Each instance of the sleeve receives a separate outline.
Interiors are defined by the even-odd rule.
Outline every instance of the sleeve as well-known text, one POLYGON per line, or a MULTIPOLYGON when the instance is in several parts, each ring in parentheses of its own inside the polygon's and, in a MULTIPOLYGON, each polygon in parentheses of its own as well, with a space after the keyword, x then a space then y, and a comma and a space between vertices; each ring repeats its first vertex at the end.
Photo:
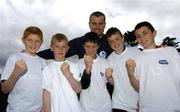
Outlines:
POLYGON ((46 89, 47 91, 51 91, 51 87, 52 89, 51 84, 51 73, 48 68, 47 66, 45 67, 44 68, 42 72, 43 76, 42 77, 42 89, 46 89))
POLYGON ((70 65, 70 69, 72 73, 74 78, 78 81, 80 81, 81 77, 80 72, 80 70, 77 63, 72 62, 70 65))
POLYGON ((38 56, 45 59, 54 59, 54 55, 52 51, 50 49, 46 49, 46 50, 41 51, 37 53, 38 56))
POLYGON ((80 44, 80 42, 78 42, 78 38, 76 38, 69 41, 69 48, 67 53, 66 54, 66 58, 70 57, 76 54, 78 54, 79 49, 77 45, 78 44, 80 44))
POLYGON ((139 68, 138 65, 138 61, 136 57, 134 60, 136 64, 135 71, 134 70, 134 75, 137 80, 139 80, 139 76, 140 78, 139 74, 140 75, 138 68, 139 68))
POLYGON ((7 80, 10 76, 13 71, 15 64, 16 60, 14 56, 10 56, 7 60, 3 71, 1 77, 1 82, 3 80, 7 80))
POLYGON ((81 80, 82 89, 87 89, 89 87, 91 80, 91 72, 90 74, 86 74, 86 72, 84 70, 81 80))
POLYGON ((78 61, 78 66, 80 71, 81 83, 82 89, 87 89, 89 87, 91 80, 91 74, 89 75, 85 73, 84 68, 85 70, 84 59, 83 58, 78 61))

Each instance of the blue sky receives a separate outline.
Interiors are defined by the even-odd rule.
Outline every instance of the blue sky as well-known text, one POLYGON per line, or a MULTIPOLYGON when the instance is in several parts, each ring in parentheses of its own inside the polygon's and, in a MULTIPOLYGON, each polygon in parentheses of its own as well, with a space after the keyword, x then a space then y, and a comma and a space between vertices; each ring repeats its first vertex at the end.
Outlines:
POLYGON ((23 48, 23 45, 21 41, 22 34, 25 28, 29 26, 33 25, 37 26, 41 28, 44 34, 44 42, 40 50, 42 50, 49 47, 50 39, 52 35, 59 32, 64 34, 68 36, 69 40, 82 35, 89 31, 88 23, 89 15, 93 12, 98 10, 103 12, 106 16, 106 27, 105 31, 109 28, 113 26, 119 28, 123 33, 127 31, 131 31, 138 22, 144 21, 148 21, 152 23, 156 29, 158 33, 156 41, 157 43, 161 42, 163 38, 167 36, 176 37, 179 42, 180 38, 180 9, 179 11, 180 4, 180 0, 1 0, 0 3, 0 46, 1 50, 0 55, 0 74, 4 66, 6 60, 8 56, 16 52, 20 52, 23 48))

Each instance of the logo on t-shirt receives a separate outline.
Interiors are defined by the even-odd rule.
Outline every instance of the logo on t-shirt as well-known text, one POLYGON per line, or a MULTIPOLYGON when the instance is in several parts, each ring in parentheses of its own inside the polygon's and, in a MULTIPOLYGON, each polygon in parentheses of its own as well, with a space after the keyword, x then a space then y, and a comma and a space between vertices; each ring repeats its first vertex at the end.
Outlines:
POLYGON ((162 64, 167 65, 168 63, 168 61, 166 60, 159 60, 159 64, 162 64))
POLYGON ((101 51, 99 54, 100 57, 106 58, 107 55, 105 51, 101 51))
POLYGON ((104 73, 102 72, 99 73, 101 74, 99 75, 104 76, 104 73))

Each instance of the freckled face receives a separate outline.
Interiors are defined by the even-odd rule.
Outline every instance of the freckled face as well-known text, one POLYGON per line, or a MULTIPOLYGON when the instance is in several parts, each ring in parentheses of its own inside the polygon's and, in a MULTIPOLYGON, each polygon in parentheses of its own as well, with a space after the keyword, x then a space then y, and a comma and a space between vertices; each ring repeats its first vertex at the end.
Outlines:
POLYGON ((34 34, 31 34, 26 37, 22 39, 23 43, 25 46, 25 52, 31 55, 36 55, 36 53, 39 49, 42 43, 42 41, 38 35, 34 34))

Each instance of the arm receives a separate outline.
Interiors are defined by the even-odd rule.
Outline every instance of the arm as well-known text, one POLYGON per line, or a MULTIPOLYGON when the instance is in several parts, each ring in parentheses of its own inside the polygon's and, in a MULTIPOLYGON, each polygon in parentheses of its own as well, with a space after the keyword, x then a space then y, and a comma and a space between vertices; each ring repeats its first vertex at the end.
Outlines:
POLYGON ((52 51, 50 49, 46 49, 46 50, 41 51, 37 53, 38 56, 45 59, 54 59, 54 55, 52 51))
POLYGON ((129 58, 126 62, 126 67, 127 71, 130 81, 131 84, 135 90, 135 91, 139 92, 139 82, 136 78, 134 73, 135 71, 136 64, 134 60, 130 59, 129 58))
POLYGON ((84 70, 81 80, 82 89, 87 89, 89 87, 91 80, 91 71, 89 74, 85 72, 87 71, 84 70))
POLYGON ((84 59, 85 67, 82 78, 81 79, 82 88, 85 89, 87 89, 89 87, 91 80, 91 72, 93 61, 93 60, 90 56, 86 55, 84 55, 84 59))
POLYGON ((80 93, 81 91, 81 83, 74 78, 72 73, 71 73, 69 68, 69 64, 68 64, 65 62, 64 62, 61 67, 61 70, 64 75, 70 84, 72 88, 76 93, 80 93))
POLYGON ((113 72, 111 68, 107 68, 105 72, 106 78, 109 84, 114 85, 114 81, 112 75, 113 72))
POLYGON ((44 88, 43 93, 43 107, 42 112, 51 112, 51 102, 50 93, 46 90, 44 88))
POLYGON ((24 74, 27 70, 27 66, 25 62, 22 60, 18 60, 15 64, 14 70, 13 71, 7 81, 6 79, 2 84, 1 86, 2 88, 2 92, 6 94, 10 92, 14 87, 16 83, 17 80, 23 75, 24 75, 24 74))
POLYGON ((79 43, 80 45, 80 41, 79 38, 76 38, 69 41, 69 48, 67 53, 66 54, 66 58, 69 57, 73 56, 74 55, 78 55, 78 53, 80 49, 78 46, 79 43))

